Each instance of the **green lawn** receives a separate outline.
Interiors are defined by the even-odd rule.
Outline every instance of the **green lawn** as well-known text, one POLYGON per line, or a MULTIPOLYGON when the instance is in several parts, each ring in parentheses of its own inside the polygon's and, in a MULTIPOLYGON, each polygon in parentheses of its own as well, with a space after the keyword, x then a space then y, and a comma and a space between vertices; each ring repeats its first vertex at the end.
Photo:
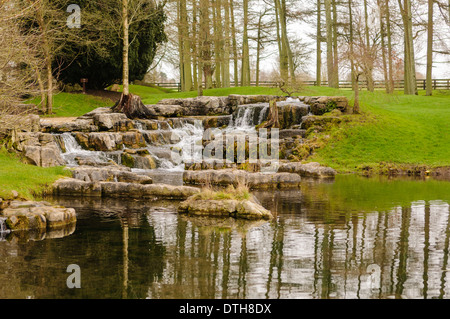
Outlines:
MULTIPOLYGON (((364 121, 348 123, 331 132, 332 141, 314 155, 312 159, 342 171, 353 171, 364 166, 376 167, 381 163, 423 165, 431 167, 450 166, 450 94, 446 92, 436 92, 434 97, 426 97, 421 91, 419 96, 406 96, 400 93, 390 96, 381 92, 362 92, 361 100, 362 104, 361 108, 364 121)), ((335 91, 332 95, 345 95, 351 98, 351 92, 335 91)))
MULTIPOLYGON (((98 97, 98 96, 87 95, 76 93, 66 93, 62 92, 54 95, 53 106, 53 114, 45 117, 77 117, 87 113, 98 107, 109 107, 113 105, 110 99, 98 97)), ((35 98, 27 102, 38 105, 40 101, 40 98, 35 98)))
POLYGON ((0 198, 7 199, 11 198, 13 189, 19 193, 20 198, 28 199, 32 199, 41 195, 45 188, 62 176, 69 176, 68 171, 65 171, 63 167, 44 168, 31 165, 25 164, 15 155, 8 153, 4 148, 0 150, 0 198))

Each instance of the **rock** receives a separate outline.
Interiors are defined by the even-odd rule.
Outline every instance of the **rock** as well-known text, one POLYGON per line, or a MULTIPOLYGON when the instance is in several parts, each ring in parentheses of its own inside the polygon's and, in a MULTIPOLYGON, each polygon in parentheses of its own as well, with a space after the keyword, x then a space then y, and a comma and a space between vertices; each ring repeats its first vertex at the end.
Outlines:
POLYGON ((6 208, 1 212, 1 216, 6 218, 6 224, 8 229, 12 231, 25 230, 48 229, 63 227, 76 222, 76 211, 72 208, 67 208, 59 206, 53 206, 46 202, 33 202, 29 201, 27 202, 13 201, 8 208, 6 208))
POLYGON ((224 169, 220 170, 185 171, 183 174, 183 180, 186 184, 201 185, 208 184, 225 186, 226 185, 248 185, 248 187, 253 189, 262 188, 295 188, 300 186, 301 179, 298 174, 282 173, 264 173, 260 172, 252 173, 241 170, 224 169))
POLYGON ((204 96, 200 97, 181 99, 167 99, 159 101, 157 105, 162 105, 171 106, 167 109, 177 111, 177 116, 199 116, 216 115, 223 114, 230 115, 232 111, 230 101, 228 97, 204 96), (175 106, 181 106, 181 108, 175 108, 175 106))
POLYGON ((86 119, 76 119, 73 121, 62 123, 56 123, 50 122, 45 119, 41 119, 42 131, 48 133, 54 133, 75 132, 73 131, 82 132, 96 132, 99 130, 98 126, 94 125, 94 120, 90 118, 86 119))
POLYGON ((153 131, 143 131, 142 134, 146 142, 150 145, 156 146, 161 145, 174 144, 178 143, 181 139, 181 138, 177 133, 170 131, 160 130, 157 130, 153 131))
POLYGON ((252 220, 264 219, 267 220, 272 218, 273 217, 271 212, 260 205, 259 204, 249 200, 245 200, 239 202, 236 207, 237 209, 235 216, 236 218, 252 220))
POLYGON ((347 113, 351 111, 348 103, 348 99, 346 97, 334 96, 327 96, 323 97, 319 97, 310 99, 307 103, 311 106, 311 110, 312 114, 317 115, 322 115, 325 113, 330 112, 334 109, 338 109, 344 113, 347 113))
POLYGON ((342 118, 335 116, 317 116, 311 115, 313 116, 304 116, 302 119, 302 128, 306 130, 314 126, 318 127, 322 127, 330 123, 338 124, 342 122, 342 118))
POLYGON ((298 174, 303 177, 324 178, 334 178, 337 173, 334 169, 327 167, 322 166, 318 163, 313 163, 315 162, 304 164, 296 162, 290 163, 284 163, 279 166, 279 172, 285 172, 294 173, 298 174))
POLYGON ((11 191, 12 197, 15 198, 13 199, 18 198, 19 194, 17 191, 13 190, 11 191))
POLYGON ((85 114, 77 118, 80 119, 93 119, 94 116, 100 114, 104 114, 113 113, 112 108, 108 107, 99 107, 101 108, 97 108, 92 111, 85 114))
POLYGON ((23 153, 25 160, 30 164, 45 167, 60 166, 65 164, 65 163, 60 154, 60 149, 53 134, 28 132, 26 133, 19 133, 12 139, 14 148, 18 151, 23 153))
POLYGON ((123 144, 123 139, 121 133, 93 132, 95 133, 76 133, 75 138, 82 148, 89 150, 96 151, 113 151, 121 149, 123 144))
POLYGON ((299 137, 304 138, 306 134, 306 130, 300 129, 286 129, 284 130, 280 130, 279 133, 279 139, 284 139, 294 137, 299 137))
POLYGON ((179 105, 157 104, 155 105, 146 105, 146 108, 156 117, 160 116, 163 117, 175 117, 182 116, 184 113, 183 106, 179 105))
POLYGON ((110 130, 119 131, 125 131, 129 130, 134 129, 134 125, 132 121, 123 113, 98 113, 93 115, 93 121, 95 125, 97 125, 100 131, 112 131, 110 130))
POLYGON ((281 129, 286 129, 299 124, 302 122, 302 117, 308 115, 310 108, 308 105, 302 103, 296 102, 277 102, 278 114, 279 123, 281 129))
POLYGON ((129 198, 146 199, 185 199, 201 191, 198 188, 186 186, 176 186, 161 184, 156 184, 146 185, 134 183, 114 182, 87 182, 71 178, 65 178, 59 180, 54 183, 52 188, 55 195, 70 196, 93 197, 129 198))
POLYGON ((145 140, 143 136, 140 132, 136 131, 130 131, 132 132, 128 132, 122 133, 122 141, 125 146, 129 148, 137 149, 140 148, 145 147, 147 146, 145 140))
POLYGON ((100 168, 85 166, 80 167, 72 168, 72 176, 73 178, 88 182, 92 182, 109 181, 107 182, 115 181, 128 183, 147 184, 152 184, 152 178, 145 175, 141 175, 131 172, 131 170, 120 166, 116 167, 110 167, 100 168))
POLYGON ((267 210, 256 202, 249 200, 241 200, 243 201, 235 200, 205 200, 189 198, 180 204, 178 208, 179 213, 197 216, 231 217, 242 219, 254 220, 263 219, 268 219, 272 218, 271 212, 267 210))

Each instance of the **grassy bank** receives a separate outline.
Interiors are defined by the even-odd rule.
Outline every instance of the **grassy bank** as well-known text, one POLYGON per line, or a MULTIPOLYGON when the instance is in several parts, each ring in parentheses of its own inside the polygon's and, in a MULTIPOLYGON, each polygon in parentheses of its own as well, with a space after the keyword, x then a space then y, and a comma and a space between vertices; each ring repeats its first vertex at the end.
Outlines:
POLYGON ((59 178, 63 176, 68 176, 68 172, 62 167, 43 168, 31 165, 25 164, 15 155, 9 153, 4 149, 0 149, 0 198, 9 199, 12 197, 12 191, 14 190, 18 192, 20 198, 27 199, 33 199, 40 196, 46 189, 46 188, 59 178))
MULTIPOLYGON (((388 167, 405 168, 403 167, 425 166, 431 169, 440 166, 450 166, 450 95, 446 92, 436 92, 434 97, 423 97, 423 92, 418 96, 406 96, 399 93, 391 96, 380 92, 362 92, 361 103, 362 114, 356 120, 344 124, 325 133, 330 135, 330 139, 323 148, 319 149, 310 159, 344 172, 367 169, 382 170, 388 167)), ((333 95, 345 95, 349 96, 350 92, 335 91, 333 95)))

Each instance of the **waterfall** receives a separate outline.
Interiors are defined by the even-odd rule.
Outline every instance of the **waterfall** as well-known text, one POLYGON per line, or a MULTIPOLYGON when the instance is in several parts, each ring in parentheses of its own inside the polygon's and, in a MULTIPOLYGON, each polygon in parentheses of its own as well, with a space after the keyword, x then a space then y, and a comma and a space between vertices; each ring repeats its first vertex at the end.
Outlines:
POLYGON ((236 129, 244 129, 244 130, 253 128, 255 126, 260 124, 267 118, 269 109, 269 103, 259 103, 257 104, 252 104, 239 106, 233 116, 232 121, 229 126, 230 128, 232 127, 236 129))
POLYGON ((64 133, 59 135, 61 139, 64 144, 64 149, 60 150, 62 151, 61 156, 66 162, 68 166, 78 166, 79 164, 77 158, 86 159, 92 162, 97 163, 105 163, 112 159, 116 162, 121 158, 116 153, 112 152, 108 156, 105 152, 95 151, 90 151, 82 149, 82 148, 71 133, 64 133))
POLYGON ((10 233, 10 230, 7 228, 6 223, 7 218, 5 217, 0 217, 0 241, 3 240, 6 234, 10 233))

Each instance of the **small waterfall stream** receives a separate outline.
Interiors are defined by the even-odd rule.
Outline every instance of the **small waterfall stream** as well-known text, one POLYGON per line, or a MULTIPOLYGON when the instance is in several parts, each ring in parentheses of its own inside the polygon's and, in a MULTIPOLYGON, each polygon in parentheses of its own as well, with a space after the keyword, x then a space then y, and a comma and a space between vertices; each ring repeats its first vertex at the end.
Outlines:
POLYGON ((10 230, 7 228, 6 223, 7 218, 5 217, 0 217, 0 241, 4 240, 5 236, 6 235, 10 233, 10 230))
POLYGON ((118 156, 117 152, 110 152, 110 154, 106 154, 105 152, 84 150, 78 143, 74 137, 71 133, 63 133, 59 136, 64 144, 65 151, 64 153, 63 149, 61 155, 66 162, 68 166, 79 166, 77 158, 86 159, 94 163, 106 163, 112 160, 119 164, 120 164, 120 156, 118 156))
MULTIPOLYGON (((205 131, 202 120, 182 118, 177 118, 165 121, 158 121, 158 130, 147 130, 147 125, 139 121, 134 121, 135 127, 147 139, 148 143, 143 149, 147 150, 155 161, 158 170, 170 172, 178 172, 184 170, 184 163, 201 162, 203 153, 203 147, 202 142, 205 131), (155 139, 155 143, 150 141, 155 139)), ((83 164, 87 165, 106 164, 112 161, 120 165, 123 150, 105 152, 99 151, 91 151, 83 149, 71 133, 58 134, 62 147, 61 154, 68 166, 77 166, 83 164)), ((267 118, 270 110, 269 103, 257 103, 255 104, 240 105, 230 117, 229 125, 221 132, 228 135, 245 134, 256 132, 254 127, 264 122, 267 118)), ((288 98, 285 102, 279 102, 280 105, 287 103, 302 103, 297 99, 288 98)), ((144 169, 134 168, 133 171, 147 171, 144 169)))

